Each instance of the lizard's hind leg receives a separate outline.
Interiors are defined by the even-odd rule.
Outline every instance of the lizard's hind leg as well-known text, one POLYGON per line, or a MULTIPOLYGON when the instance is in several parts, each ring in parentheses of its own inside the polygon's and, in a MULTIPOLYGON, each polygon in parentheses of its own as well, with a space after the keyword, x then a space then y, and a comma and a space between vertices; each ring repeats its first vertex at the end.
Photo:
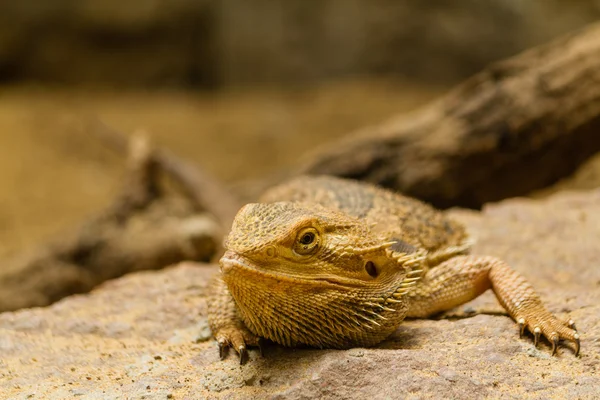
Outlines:
POLYGON ((492 257, 460 256, 451 259, 429 270, 410 295, 411 303, 408 317, 427 317, 463 304, 477 297, 491 287, 502 305, 519 325, 521 335, 526 328, 533 333, 536 347, 542 334, 552 345, 552 355, 556 353, 558 344, 561 339, 574 341, 575 345, 575 352, 577 356, 580 348, 580 339, 573 321, 561 322, 545 308, 539 296, 526 279, 499 259, 492 257))

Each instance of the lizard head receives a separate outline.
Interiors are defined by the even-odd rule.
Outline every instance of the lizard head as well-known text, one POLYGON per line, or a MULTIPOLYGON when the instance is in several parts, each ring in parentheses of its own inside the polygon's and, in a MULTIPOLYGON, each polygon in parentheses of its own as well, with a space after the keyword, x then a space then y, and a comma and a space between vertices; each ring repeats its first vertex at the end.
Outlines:
POLYGON ((397 324, 396 319, 403 319, 407 306, 403 295, 408 284, 406 279, 411 266, 416 265, 416 257, 391 251, 392 242, 387 242, 361 220, 317 205, 281 202, 275 203, 246 205, 238 213, 225 243, 226 251, 220 262, 222 275, 247 326, 257 334, 285 345, 307 344, 319 347, 346 347, 354 345, 365 345, 384 339, 397 324), (317 326, 322 323, 333 324, 327 328, 317 326))

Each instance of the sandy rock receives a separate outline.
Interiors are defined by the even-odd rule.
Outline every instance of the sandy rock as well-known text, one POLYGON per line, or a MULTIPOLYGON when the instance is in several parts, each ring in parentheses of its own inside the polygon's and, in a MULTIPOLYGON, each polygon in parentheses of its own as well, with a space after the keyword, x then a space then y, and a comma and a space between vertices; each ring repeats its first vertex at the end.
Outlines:
MULTIPOLYGON (((136 399, 259 398, 462 398, 598 398, 600 394, 600 270, 598 266, 600 259, 600 190, 584 193, 562 193, 544 201, 515 199, 486 207, 482 214, 460 210, 452 211, 453 216, 464 221, 479 240, 475 252, 503 257, 533 282, 552 311, 562 317, 573 316, 583 337, 581 358, 575 358, 570 348, 562 347, 557 357, 551 357, 546 343, 535 349, 530 338, 518 339, 516 326, 508 317, 500 315, 477 315, 470 318, 407 321, 388 340, 373 349, 356 348, 345 351, 287 349, 274 345, 268 346, 264 359, 253 351, 248 365, 240 366, 232 353, 225 361, 220 361, 206 323, 207 279, 218 270, 214 266, 186 263, 162 271, 133 274, 107 283, 89 294, 70 297, 49 307, 0 314, 0 398, 23 399, 59 399, 77 396, 87 399, 131 398, 136 399)), ((490 293, 457 311, 499 307, 490 293)))

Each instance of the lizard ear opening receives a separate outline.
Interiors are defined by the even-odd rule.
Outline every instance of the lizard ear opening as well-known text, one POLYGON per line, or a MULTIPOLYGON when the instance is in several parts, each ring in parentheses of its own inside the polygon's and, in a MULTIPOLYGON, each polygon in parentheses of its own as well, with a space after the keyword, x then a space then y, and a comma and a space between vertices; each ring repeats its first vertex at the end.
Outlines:
POLYGON ((375 265, 372 261, 367 261, 365 265, 365 269, 366 271, 371 277, 376 278, 378 275, 379 274, 375 265))

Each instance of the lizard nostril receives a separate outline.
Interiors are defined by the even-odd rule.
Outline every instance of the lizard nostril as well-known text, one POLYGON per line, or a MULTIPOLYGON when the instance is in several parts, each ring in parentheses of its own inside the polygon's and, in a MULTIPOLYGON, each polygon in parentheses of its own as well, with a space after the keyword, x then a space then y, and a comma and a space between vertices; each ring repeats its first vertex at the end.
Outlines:
POLYGON ((372 277, 375 278, 378 276, 378 272, 376 267, 374 263, 371 261, 367 261, 366 265, 365 263, 365 268, 366 272, 372 277))

